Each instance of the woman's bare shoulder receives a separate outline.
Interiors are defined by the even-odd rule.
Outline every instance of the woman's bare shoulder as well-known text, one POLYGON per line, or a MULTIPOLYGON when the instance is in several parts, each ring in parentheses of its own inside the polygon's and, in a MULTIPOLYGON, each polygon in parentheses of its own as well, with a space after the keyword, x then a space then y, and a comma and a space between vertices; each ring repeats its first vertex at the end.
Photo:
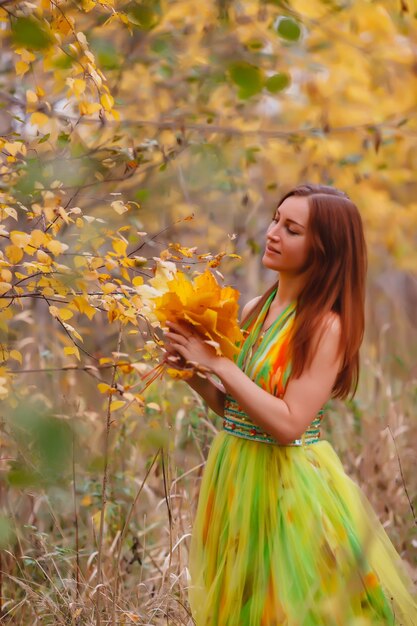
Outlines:
POLYGON ((244 306, 241 313, 241 318, 242 320, 254 309, 256 305, 259 301, 262 296, 257 296, 244 305, 244 306))

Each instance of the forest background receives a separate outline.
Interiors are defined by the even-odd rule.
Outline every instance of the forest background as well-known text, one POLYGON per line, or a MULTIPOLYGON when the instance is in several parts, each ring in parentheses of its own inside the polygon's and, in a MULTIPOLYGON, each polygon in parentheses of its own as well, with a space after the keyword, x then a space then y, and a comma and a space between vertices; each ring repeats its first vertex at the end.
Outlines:
POLYGON ((115 0, 29 1, 0 0, 0 152, 0 396, 1 400, 0 575, 1 619, 6 624, 192 624, 187 603, 187 550, 202 470, 212 436, 222 423, 183 382, 165 376, 148 385, 161 352, 142 297, 145 287, 164 279, 170 262, 192 275, 209 267, 220 283, 231 284, 241 292, 241 305, 264 291, 274 278, 260 263, 266 228, 279 197, 294 185, 307 181, 334 185, 348 192, 362 212, 369 249, 367 324, 359 389, 354 401, 329 403, 324 434, 332 442, 347 471, 363 488, 414 576, 417 564, 417 542, 413 533, 417 492, 415 457, 417 398, 416 370, 417 250, 417 5, 415 1, 318 0, 266 1, 115 0))

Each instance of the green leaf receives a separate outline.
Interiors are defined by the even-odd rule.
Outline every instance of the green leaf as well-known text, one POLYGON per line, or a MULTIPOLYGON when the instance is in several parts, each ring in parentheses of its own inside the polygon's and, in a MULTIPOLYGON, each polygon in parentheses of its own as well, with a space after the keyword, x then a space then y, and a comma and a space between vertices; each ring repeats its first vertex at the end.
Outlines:
POLYGON ((41 50, 49 47, 52 42, 52 38, 50 32, 47 30, 45 25, 32 17, 19 17, 12 22, 12 40, 15 45, 34 50, 41 50))
POLYGON ((246 158, 246 162, 248 165, 257 163, 256 155, 259 151, 260 153, 260 148, 255 146, 256 147, 250 147, 246 149, 245 154, 246 158))
POLYGON ((143 3, 141 4, 134 4, 129 7, 128 11, 128 15, 133 24, 144 30, 150 30, 156 26, 159 20, 158 16, 153 9, 150 3, 143 3))
POLYGON ((90 45, 93 53, 97 56, 100 67, 105 70, 119 69, 122 61, 115 46, 108 38, 102 38, 91 38, 90 45))
POLYGON ((0 547, 3 548, 8 544, 14 534, 11 523, 3 514, 0 518, 0 547))
POLYGON ((138 190, 137 190, 134 195, 135 199, 139 201, 139 202, 143 202, 147 200, 150 194, 150 193, 149 189, 143 188, 138 190))
POLYGON ((244 61, 233 62, 229 67, 229 74, 231 79, 239 88, 239 97, 244 98, 248 98, 258 93, 262 90, 264 83, 264 79, 262 71, 257 67, 244 61))
POLYGON ((54 67, 58 69, 69 69, 72 65, 72 59, 70 55, 66 54, 60 54, 56 56, 55 55, 52 62, 54 67))
POLYGON ((26 489, 29 487, 34 487, 38 486, 40 482, 38 473, 35 471, 31 472, 29 469, 17 464, 13 465, 7 475, 7 481, 10 486, 20 489, 26 489))
POLYGON ((293 18, 287 17, 279 17, 278 20, 276 29, 278 34, 284 39, 291 41, 298 41, 301 35, 301 29, 299 25, 293 18))
POLYGON ((47 141, 50 137, 50 133, 45 134, 40 140, 39 138, 38 144, 41 144, 47 141))
POLYGON ((285 73, 278 73, 268 78, 265 84, 266 88, 272 93, 276 93, 283 90, 289 86, 291 82, 290 76, 285 73))
POLYGON ((150 46, 152 51, 159 55, 166 56, 172 56, 172 48, 171 37, 164 33, 156 38, 152 41, 150 46))

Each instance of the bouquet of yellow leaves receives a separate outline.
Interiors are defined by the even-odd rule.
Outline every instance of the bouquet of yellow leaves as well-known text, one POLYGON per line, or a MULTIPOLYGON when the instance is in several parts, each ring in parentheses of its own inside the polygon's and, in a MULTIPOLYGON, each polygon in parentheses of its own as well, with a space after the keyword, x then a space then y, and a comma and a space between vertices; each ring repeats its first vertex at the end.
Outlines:
POLYGON ((167 291, 154 301, 154 314, 163 325, 166 321, 175 322, 185 321, 194 326, 197 331, 205 338, 209 344, 215 347, 217 353, 232 359, 238 350, 238 343, 242 341, 243 335, 238 324, 238 300, 239 292, 231 287, 221 287, 217 282, 212 273, 207 269, 204 273, 199 275, 192 281, 182 272, 177 272, 171 281, 167 282, 167 291))

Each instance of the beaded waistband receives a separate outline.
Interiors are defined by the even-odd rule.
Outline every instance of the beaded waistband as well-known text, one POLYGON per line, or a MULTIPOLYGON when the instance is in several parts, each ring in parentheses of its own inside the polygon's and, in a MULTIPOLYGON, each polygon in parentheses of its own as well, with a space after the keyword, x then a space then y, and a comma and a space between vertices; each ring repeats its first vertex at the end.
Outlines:
POLYGON ((320 410, 315 418, 301 437, 288 444, 281 444, 271 436, 263 431, 262 428, 252 423, 247 415, 233 398, 227 394, 225 401, 223 428, 227 433, 235 436, 253 441, 261 442, 281 446, 298 446, 309 445, 318 442, 320 438, 320 426, 323 410, 320 410))

